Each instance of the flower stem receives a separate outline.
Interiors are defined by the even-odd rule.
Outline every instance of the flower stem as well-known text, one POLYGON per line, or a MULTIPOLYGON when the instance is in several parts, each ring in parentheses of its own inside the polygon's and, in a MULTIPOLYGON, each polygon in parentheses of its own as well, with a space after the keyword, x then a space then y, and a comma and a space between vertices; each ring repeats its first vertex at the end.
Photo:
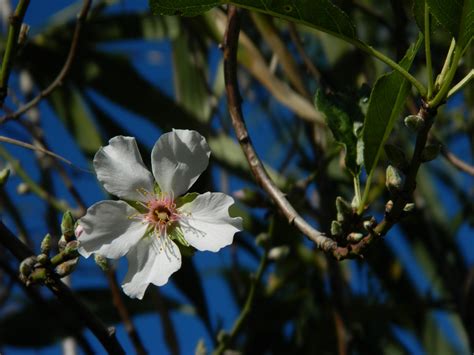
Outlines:
POLYGON ((13 64, 13 60, 16 54, 18 46, 18 39, 23 21, 25 15, 30 2, 30 0, 20 0, 14 12, 10 17, 9 22, 10 22, 8 32, 6 47, 2 62, 0 74, 0 106, 3 106, 8 90, 8 84, 9 78, 13 64))
POLYGON ((428 83, 428 98, 430 98, 433 92, 433 85, 434 87, 433 78, 433 71, 431 53, 430 43, 431 39, 430 35, 430 16, 428 4, 425 3, 424 16, 424 27, 425 49, 426 65, 427 69, 428 83))

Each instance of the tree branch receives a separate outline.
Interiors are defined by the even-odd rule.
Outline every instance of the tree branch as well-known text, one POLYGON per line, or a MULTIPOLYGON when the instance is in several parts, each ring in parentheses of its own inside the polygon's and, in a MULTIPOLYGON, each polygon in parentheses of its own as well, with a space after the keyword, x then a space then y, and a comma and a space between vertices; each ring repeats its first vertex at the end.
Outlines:
MULTIPOLYGON (((78 318, 84 321, 86 325, 98 339, 106 350, 112 354, 125 354, 123 349, 115 337, 115 331, 107 328, 100 319, 96 317, 72 291, 57 277, 52 277, 50 281, 46 285, 65 305, 75 312, 78 318)), ((0 243, 5 247, 20 261, 34 255, 32 251, 24 244, 0 221, 0 243)))
MULTIPOLYGON (((0 118, 0 124, 1 124, 9 120, 15 119, 19 117, 30 109, 38 105, 40 101, 48 96, 58 87, 62 85, 65 78, 69 72, 77 52, 79 40, 84 23, 91 6, 92 0, 83 0, 83 6, 77 18, 76 24, 68 55, 61 71, 51 84, 30 101, 22 106, 16 111, 12 113, 9 113, 0 118)), ((1 94, 1 86, 0 88, 0 96, 1 94)))
POLYGON ((224 73, 228 106, 234 129, 238 140, 249 164, 251 170, 257 182, 269 195, 288 220, 289 223, 294 225, 305 235, 314 242, 318 248, 326 251, 330 251, 335 249, 337 245, 335 241, 325 236, 306 222, 297 212, 286 198, 282 191, 276 186, 267 173, 253 146, 244 121, 241 106, 241 100, 237 80, 237 54, 238 38, 240 30, 239 17, 237 10, 234 6, 229 6, 228 15, 228 23, 224 37, 223 49, 224 59, 224 73))

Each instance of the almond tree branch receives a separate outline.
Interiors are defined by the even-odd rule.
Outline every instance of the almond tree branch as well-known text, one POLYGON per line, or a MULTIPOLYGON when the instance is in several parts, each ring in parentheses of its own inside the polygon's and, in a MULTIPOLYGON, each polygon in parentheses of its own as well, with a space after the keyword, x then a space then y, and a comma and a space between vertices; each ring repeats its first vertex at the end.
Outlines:
MULTIPOLYGON (((78 319, 84 320, 86 325, 98 339, 106 350, 111 354, 126 354, 116 338, 114 330, 106 327, 99 318, 97 318, 71 290, 57 277, 52 277, 50 281, 46 285, 59 299, 77 315, 78 319)), ((0 221, 0 243, 14 255, 17 260, 21 261, 35 254, 24 244, 0 221)))
MULTIPOLYGON (((91 6, 92 0, 83 0, 83 6, 77 18, 76 24, 70 48, 65 62, 59 74, 49 86, 38 94, 37 96, 27 103, 22 106, 15 112, 6 114, 0 118, 0 124, 1 124, 9 120, 16 119, 29 110, 39 104, 40 101, 51 94, 56 88, 62 85, 65 78, 69 72, 77 52, 79 40, 84 23, 91 6)), ((0 88, 0 96, 1 94, 1 86, 0 88)))
POLYGON ((0 73, 0 107, 2 107, 7 96, 8 92, 8 83, 13 63, 19 44, 19 37, 23 20, 30 2, 30 0, 20 0, 14 12, 10 17, 9 22, 10 22, 9 26, 8 35, 5 52, 3 57, 1 70, 0 73))
POLYGON ((456 155, 449 151, 444 147, 442 147, 441 152, 445 159, 456 168, 459 170, 464 172, 472 176, 474 176, 474 166, 468 164, 456 156, 456 155))
POLYGON ((271 179, 265 169, 254 148, 245 125, 241 108, 241 100, 238 88, 237 75, 237 50, 240 27, 239 16, 237 10, 234 6, 229 6, 228 11, 228 23, 224 37, 223 49, 224 61, 224 73, 228 106, 233 126, 238 140, 249 164, 251 170, 257 182, 268 194, 288 220, 289 223, 294 225, 305 235, 314 242, 319 249, 326 251, 332 251, 337 247, 337 243, 333 240, 327 237, 310 225, 302 218, 271 179))

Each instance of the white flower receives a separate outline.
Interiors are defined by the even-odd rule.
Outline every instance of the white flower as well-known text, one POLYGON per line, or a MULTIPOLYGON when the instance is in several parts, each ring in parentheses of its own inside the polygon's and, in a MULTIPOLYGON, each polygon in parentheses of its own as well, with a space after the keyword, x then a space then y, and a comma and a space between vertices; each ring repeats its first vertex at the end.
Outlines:
POLYGON ((181 257, 179 249, 173 240, 200 250, 216 251, 232 243, 234 234, 242 229, 241 217, 233 218, 229 216, 228 209, 235 202, 230 196, 220 193, 189 194, 178 198, 191 187, 208 165, 210 150, 205 138, 195 131, 185 130, 174 130, 161 136, 152 150, 152 175, 144 165, 134 138, 118 136, 111 139, 108 146, 103 147, 96 153, 93 163, 98 179, 108 192, 119 197, 123 201, 101 201, 88 208, 86 215, 79 220, 80 230, 79 236, 80 246, 79 251, 85 258, 95 253, 114 259, 126 255, 129 263, 128 269, 122 288, 128 296, 141 299, 150 283, 160 286, 168 282, 169 276, 181 267, 181 257))

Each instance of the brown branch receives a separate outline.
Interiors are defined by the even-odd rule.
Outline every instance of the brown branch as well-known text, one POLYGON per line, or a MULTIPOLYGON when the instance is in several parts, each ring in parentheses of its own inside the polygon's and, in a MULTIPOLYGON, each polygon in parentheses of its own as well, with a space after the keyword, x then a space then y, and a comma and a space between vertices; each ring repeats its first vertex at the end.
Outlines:
POLYGON ((110 269, 105 272, 106 276, 109 283, 110 291, 111 289, 113 303, 118 312, 121 319, 124 325, 126 331, 135 349, 136 354, 141 355, 147 354, 147 352, 134 325, 132 321, 129 313, 124 302, 117 280, 115 271, 110 269))
POLYGON ((69 72, 77 52, 79 40, 84 23, 91 6, 92 0, 83 0, 83 6, 77 18, 74 32, 67 58, 59 74, 49 86, 38 94, 37 96, 14 112, 6 114, 0 118, 0 124, 13 119, 17 118, 32 108, 39 104, 40 101, 51 94, 56 88, 62 85, 65 78, 69 72))
POLYGON ((457 169, 466 173, 472 176, 474 176, 474 166, 468 164, 456 156, 456 155, 449 151, 444 147, 441 147, 441 152, 444 158, 457 169))
MULTIPOLYGON (((72 291, 57 277, 52 277, 50 281, 46 285, 58 298, 62 302, 76 314, 78 318, 84 321, 86 325, 98 339, 106 350, 112 354, 126 354, 115 336, 115 331, 108 328, 104 325, 100 319, 96 317, 72 291)), ((32 251, 24 244, 0 221, 0 243, 6 248, 20 261, 34 255, 32 251)))
POLYGON ((238 140, 249 164, 251 171, 259 185, 265 190, 288 220, 289 223, 294 225, 305 235, 314 242, 318 248, 327 251, 331 251, 335 249, 337 245, 335 241, 325 236, 306 222, 297 212, 271 179, 267 173, 253 146, 244 121, 241 106, 241 100, 238 88, 237 75, 237 50, 240 27, 239 15, 235 7, 229 5, 228 14, 228 23, 224 37, 223 49, 224 61, 224 72, 226 91, 228 106, 233 126, 238 140))
POLYGON ((430 129, 433 123, 436 112, 423 104, 418 113, 419 116, 423 118, 424 124, 423 128, 418 132, 414 152, 406 174, 405 181, 402 190, 395 196, 393 204, 389 205, 386 210, 383 220, 371 230, 368 235, 355 244, 350 244, 344 247, 337 247, 332 254, 339 260, 348 258, 361 257, 365 248, 375 240, 385 236, 388 232, 403 216, 404 212, 404 208, 411 199, 416 186, 416 177, 419 169, 422 163, 422 154, 427 142, 430 129))

